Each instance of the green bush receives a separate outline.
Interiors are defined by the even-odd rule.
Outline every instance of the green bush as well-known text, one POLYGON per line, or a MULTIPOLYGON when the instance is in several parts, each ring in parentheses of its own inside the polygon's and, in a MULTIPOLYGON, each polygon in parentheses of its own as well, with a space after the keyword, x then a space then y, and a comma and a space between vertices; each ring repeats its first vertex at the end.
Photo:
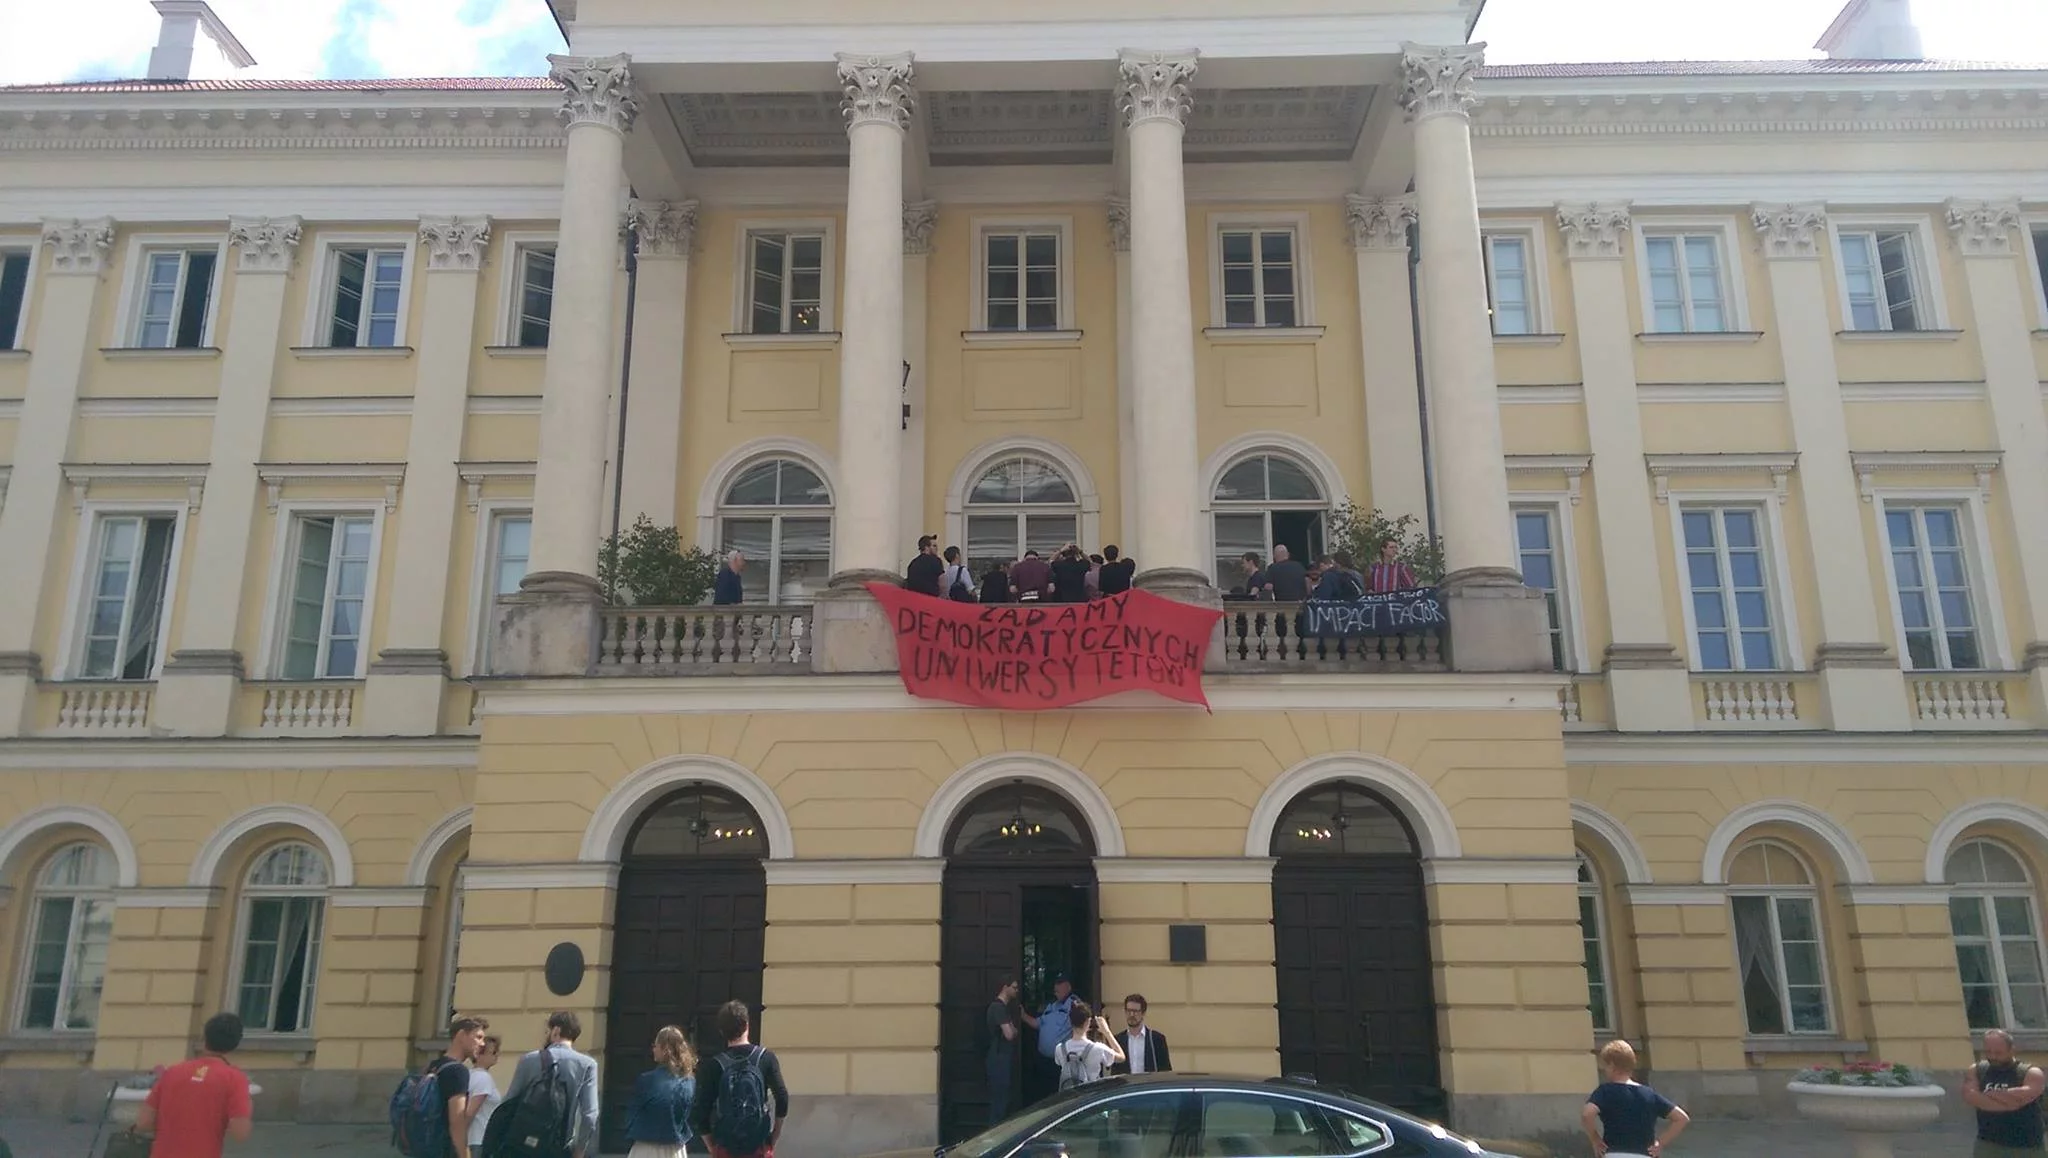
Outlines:
POLYGON ((609 603, 618 606, 690 606, 702 602, 713 586, 717 565, 716 557, 696 546, 684 547, 680 531, 674 526, 658 527, 642 514, 627 531, 607 538, 600 549, 598 577, 609 603))
POLYGON ((1399 544, 1398 559, 1406 563, 1423 584, 1436 584, 1444 574, 1443 546, 1440 538, 1429 536, 1415 515, 1407 515, 1391 518, 1378 509, 1367 510, 1348 500, 1331 512, 1328 519, 1328 542, 1330 551, 1347 551, 1362 571, 1379 561, 1382 544, 1391 539, 1399 544))

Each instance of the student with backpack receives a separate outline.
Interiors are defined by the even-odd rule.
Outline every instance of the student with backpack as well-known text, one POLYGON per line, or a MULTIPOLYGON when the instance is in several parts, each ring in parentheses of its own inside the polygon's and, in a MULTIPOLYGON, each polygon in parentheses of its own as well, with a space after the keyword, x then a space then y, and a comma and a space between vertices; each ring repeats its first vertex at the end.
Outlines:
POLYGON ((698 1062, 696 1092, 690 1115, 691 1126, 706 1142, 713 1158, 771 1158, 789 1109, 789 1094, 775 1055, 749 1041, 750 1015, 745 1003, 734 1000, 721 1005, 715 1016, 716 1029, 726 1042, 726 1048, 698 1062))
POLYGON ((469 1140, 471 1072, 467 1064, 480 1051, 489 1022, 481 1017, 459 1015, 451 1021, 449 1044, 444 1054, 402 1080, 390 1100, 389 1111, 393 1147, 408 1158, 472 1158, 469 1140))
POLYGON ((586 1158, 596 1151, 599 1104, 597 1061, 573 1048, 580 1035, 580 1020, 573 1012, 558 1011, 547 1017, 545 1046, 521 1057, 502 1103, 490 1117, 481 1158, 586 1158))
POLYGON ((1103 1079, 1116 1064, 1124 1062, 1126 1057, 1103 1018, 1096 1016, 1085 1002, 1075 999, 1071 1012, 1071 1038, 1055 1047, 1053 1058, 1059 1073, 1058 1088, 1063 1091, 1103 1079))

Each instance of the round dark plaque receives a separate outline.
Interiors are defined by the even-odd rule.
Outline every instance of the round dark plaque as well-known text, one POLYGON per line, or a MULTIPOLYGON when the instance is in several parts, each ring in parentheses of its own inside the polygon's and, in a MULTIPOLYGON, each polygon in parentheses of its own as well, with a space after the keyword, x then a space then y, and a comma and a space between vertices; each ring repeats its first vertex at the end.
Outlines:
POLYGON ((557 996, 567 996, 575 992, 580 985, 584 975, 585 963, 582 951, 576 943, 565 941, 554 946, 548 954, 544 965, 546 982, 550 991, 557 996))

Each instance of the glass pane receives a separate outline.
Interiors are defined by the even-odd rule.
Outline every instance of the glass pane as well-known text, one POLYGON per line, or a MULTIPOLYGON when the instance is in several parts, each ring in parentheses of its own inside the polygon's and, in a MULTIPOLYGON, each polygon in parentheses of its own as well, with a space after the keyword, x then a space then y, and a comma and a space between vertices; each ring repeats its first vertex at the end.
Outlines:
POLYGON ((1227 263, 1248 263, 1252 261, 1253 255, 1252 233, 1248 232, 1232 231, 1221 234, 1223 260, 1227 263))
POLYGON ((976 565, 991 564, 997 562, 1013 562, 1020 557, 1023 549, 1019 535, 1019 524, 1016 515, 970 515, 967 520, 965 553, 976 565))
POLYGON ((1756 548, 1759 544, 1756 526, 1756 516, 1753 511, 1741 510, 1727 510, 1722 512, 1727 545, 1731 549, 1756 548))
POLYGON ((991 268, 988 275, 987 295, 992 302, 998 300, 1013 300, 1018 298, 1020 281, 1018 273, 1014 268, 1006 269, 991 268))
POLYGON ((1264 325, 1275 327, 1293 326, 1298 323, 1293 298, 1268 298, 1265 303, 1265 314, 1264 325))
POLYGON ((72 972, 64 1014, 64 1027, 76 1030, 95 1028, 110 946, 113 916, 113 901, 105 899, 90 899, 79 902, 84 907, 78 922, 78 939, 74 949, 72 972))
POLYGON ((1733 670, 1732 654, 1729 640, 1725 634, 1702 632, 1699 637, 1700 664, 1701 670, 1714 671, 1733 670))
POLYGON ((1077 540, 1076 519, 1072 516, 1051 516, 1035 514, 1025 517, 1024 548, 1038 550, 1042 556, 1050 557, 1052 553, 1077 540))
POLYGON ((1772 670, 1777 667, 1773 637, 1767 632, 1744 632, 1742 639, 1744 666, 1745 670, 1762 671, 1772 670))
POLYGON ((1223 473, 1212 497, 1218 501, 1255 501, 1269 498, 1264 456, 1256 456, 1239 461, 1223 473))
POLYGON ((2039 1028, 2048 1027, 2048 988, 2038 985, 2014 985, 2009 989, 2014 1023, 2020 1028, 2039 1028))
POLYGON ((1275 455, 1266 459, 1270 498, 1275 501, 1321 501, 1323 496, 1319 486, 1305 469, 1293 460, 1275 455))
POLYGON ((1747 629, 1768 626, 1769 618, 1765 596, 1759 591, 1736 591, 1735 600, 1738 624, 1747 629))
POLYGON ((727 505, 742 506, 774 506, 777 500, 778 464, 777 460, 769 460, 749 467, 742 471, 728 487, 724 501, 727 505))
POLYGON ((1516 513, 1517 544, 1524 550, 1547 549, 1551 546, 1550 535, 1550 521, 1547 515, 1538 511, 1521 511, 1516 513))
POLYGON ((1052 268, 1057 265, 1058 247, 1058 239, 1056 235, 1046 234, 1035 234, 1027 236, 1025 244, 1025 261, 1028 266, 1036 268, 1052 268))
POLYGON ((1965 986, 1963 991, 1968 1025, 1973 1029, 2003 1028, 2004 1020, 1999 1009, 1997 987, 1991 984, 1965 986))
POLYGON ((1819 984, 1821 979, 1821 968, 1818 946, 1811 943, 1788 941, 1783 946, 1786 971, 1788 979, 1794 986, 1819 984))
POLYGON ((1949 653, 1950 667, 1956 669, 1983 669, 1986 665, 1980 650, 1977 636, 1973 633, 1951 633, 1946 637, 1949 653))
MULTIPOLYGON (((1781 934, 1787 941, 1813 941, 1817 939, 1812 902, 1803 899, 1781 898, 1777 902, 1778 917, 1781 934)), ((1812 978, 1801 977, 1795 973, 1793 978, 1795 982, 1812 980, 1812 978)))
POLYGON ((780 523, 780 541, 777 571, 775 577, 777 603, 807 602, 825 585, 830 573, 831 521, 826 518, 781 518, 780 523))
POLYGON ((1224 295, 1234 298, 1251 296, 1255 293, 1257 282, 1255 272, 1251 266, 1226 266, 1223 272, 1224 295))
POLYGON ((1020 314, 1018 305, 1014 300, 1003 302, 991 300, 987 309, 986 328, 992 330, 1012 330, 1020 328, 1019 321, 1020 314))
POLYGON ((1915 591, 1902 591, 1900 595, 1901 618, 1909 630, 1927 628, 1931 625, 1929 604, 1925 594, 1915 591))
POLYGON ((1168 1091, 1124 1097, 1086 1109, 1038 1134, 1039 1141, 1061 1143, 1070 1155, 1114 1155, 1118 1158, 1167 1158, 1183 1153, 1174 1147, 1174 1130, 1182 1094, 1168 1091))
POLYGON ((1787 991, 1792 1013, 1792 1028, 1794 1032, 1825 1032, 1829 1027, 1825 988, 1818 986, 1790 986, 1787 991))
POLYGON ((1931 555, 1935 581, 1940 587, 1955 588, 1967 588, 1967 578, 1961 553, 1952 549, 1948 550, 1935 549, 1931 555))
POLYGON ((15 251, 0 254, 0 349, 13 348, 18 345, 18 336, 26 295, 29 260, 26 253, 15 251))
POLYGON ((1225 300, 1225 326, 1249 326, 1257 324, 1257 310, 1255 301, 1250 298, 1225 300))
POLYGON ((2026 897, 2002 896, 1993 899, 1994 914, 1999 935, 2003 937, 2031 937, 2034 930, 2031 905, 2026 897))
POLYGON ((1712 548, 1715 544, 1712 512, 1706 511, 1686 511, 1682 518, 1685 545, 1689 548, 1712 548))
POLYGON ((1058 328, 1057 304, 1053 302, 1029 302, 1025 310, 1023 328, 1036 331, 1054 330, 1058 328))
POLYGON ((1013 234, 991 234, 986 238, 987 250, 987 265, 992 269, 1005 266, 1014 268, 1018 263, 1018 237, 1013 234))
POLYGON ((1717 631, 1725 627, 1725 609, 1718 593, 1705 593, 1695 594, 1694 599, 1695 622, 1702 631, 1717 631))
POLYGON ((798 235, 789 240, 792 249, 790 265, 793 270, 822 268, 823 239, 820 235, 798 235))
POLYGON ((197 251, 185 256, 186 277, 183 298, 180 306, 174 343, 178 348, 199 348, 203 343, 216 259, 215 252, 197 251))
POLYGON ((1024 297, 1036 300, 1056 300, 1058 293, 1058 283, 1056 270, 1033 270, 1026 272, 1024 279, 1024 297))
POLYGON ((1988 944, 1977 943, 1957 945, 1959 975, 1964 985, 1969 986, 1983 985, 1988 986, 1995 983, 1995 971, 1988 944))
POLYGON ((1902 550, 1892 553, 1896 581, 1901 588, 1918 588, 1925 586, 1918 551, 1902 550))
POLYGON ((1952 897, 1949 902, 1951 930, 1954 937, 1982 937, 1986 935, 1981 899, 1976 897, 1952 897))

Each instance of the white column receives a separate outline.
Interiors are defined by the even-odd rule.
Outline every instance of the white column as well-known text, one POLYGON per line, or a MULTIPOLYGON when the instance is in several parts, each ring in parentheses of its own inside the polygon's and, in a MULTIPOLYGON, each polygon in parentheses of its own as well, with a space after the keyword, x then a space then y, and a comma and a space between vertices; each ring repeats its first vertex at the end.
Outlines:
POLYGON ((901 422, 904 341, 903 176, 905 134, 914 101, 911 56, 839 55, 837 59, 850 137, 844 275, 841 281, 839 455, 833 548, 835 584, 845 588, 877 577, 894 577, 912 547, 899 541, 901 422))
POLYGON ((1414 196, 1370 197, 1354 194, 1346 196, 1346 213, 1356 265, 1371 505, 1392 517, 1411 516, 1420 524, 1427 516, 1422 428, 1414 355, 1414 330, 1408 278, 1409 258, 1408 229, 1417 219, 1414 196))
POLYGON ((405 505, 397 521, 395 561, 384 647, 368 669, 362 726, 369 735, 431 735, 439 732, 440 708, 450 667, 443 641, 459 485, 457 462, 462 453, 480 274, 490 235, 489 218, 429 217, 419 223, 420 250, 426 255, 422 320, 407 458, 405 505))
POLYGON ((937 202, 923 201, 907 205, 903 212, 903 322, 904 360, 910 364, 909 374, 901 383, 901 405, 909 408, 907 422, 899 420, 900 456, 900 506, 895 541, 913 541, 925 531, 941 530, 934 519, 928 527, 926 484, 927 451, 928 267, 938 215, 937 202))
POLYGON ((2032 715, 2037 726, 2048 717, 2048 532, 2048 419, 2044 416, 2028 318, 2029 305, 2022 287, 2025 271, 2016 259, 2025 252, 2012 238, 2020 220, 2016 203, 1949 202, 1945 216, 1964 261, 1972 324, 1980 346, 1995 437, 2003 454, 2000 473, 2020 566, 2022 600, 2028 622, 2015 626, 2015 636, 2026 641, 2021 660, 2027 672, 2032 715))
MULTIPOLYGON (((1132 369, 1130 204, 1127 198, 1113 195, 1106 203, 1106 215, 1115 270, 1116 294, 1119 493, 1118 520, 1121 552, 1129 558, 1142 562, 1145 558, 1140 514, 1142 481, 1137 469, 1136 448, 1137 408, 1132 369)), ((1207 507, 1208 496, 1196 495, 1197 506, 1207 507)))
POLYGON ((1783 354, 1788 406, 1798 458, 1798 478, 1805 509, 1810 560, 1819 592, 1820 636, 1817 659, 1828 726, 1841 731, 1898 731, 1913 724, 1898 656, 1882 644, 1881 613, 1865 529, 1867 506, 1858 498, 1835 355, 1835 339, 1827 308, 1831 293, 1820 270, 1818 241, 1827 226, 1821 205, 1755 206, 1751 215, 1769 271, 1775 323, 1783 354))
POLYGON ((638 279, 624 460, 621 526, 629 526, 643 513, 657 526, 677 525, 678 466, 686 367, 687 296, 698 210, 696 201, 669 202, 633 200, 627 210, 628 223, 638 233, 638 279))
POLYGON ((1559 205, 1556 213, 1568 260, 1578 336, 1600 550, 1611 640, 1603 658, 1617 731, 1689 731, 1695 727, 1688 673, 1665 613, 1651 490, 1644 467, 1644 442, 1635 366, 1635 343, 1622 262, 1629 249, 1630 213, 1625 205, 1559 205))
POLYGON ((209 454, 204 507, 192 533, 190 578, 183 593, 184 615, 178 638, 163 670, 152 713, 152 725, 178 736, 225 736, 245 665, 236 645, 259 489, 256 465, 261 456, 278 353, 288 278, 302 232, 298 217, 231 219, 228 236, 237 253, 234 308, 227 322, 209 454))
POLYGON ((1185 595, 1211 588, 1197 518, 1205 504, 1191 492, 1199 472, 1188 232, 1183 165, 1183 128, 1191 107, 1190 82, 1197 69, 1196 51, 1156 52, 1125 49, 1120 55, 1119 108, 1126 122, 1129 183, 1131 377, 1135 426, 1133 441, 1139 505, 1135 521, 1144 531, 1144 554, 1138 557, 1141 585, 1185 595))
POLYGON ((114 235, 112 220, 45 221, 42 238, 50 257, 29 348, 32 352, 4 505, 0 505, 0 617, 0 737, 22 735, 34 725, 36 682, 42 674, 41 656, 35 651, 38 617, 51 567, 53 536, 64 489, 60 465, 67 454, 83 363, 92 338, 95 300, 114 235))
POLYGON ((598 58, 550 55, 551 77, 566 89, 562 114, 568 124, 554 281, 554 305, 545 367, 530 569, 521 589, 578 589, 595 594, 595 561, 603 528, 613 338, 623 140, 638 111, 626 55, 598 58))

